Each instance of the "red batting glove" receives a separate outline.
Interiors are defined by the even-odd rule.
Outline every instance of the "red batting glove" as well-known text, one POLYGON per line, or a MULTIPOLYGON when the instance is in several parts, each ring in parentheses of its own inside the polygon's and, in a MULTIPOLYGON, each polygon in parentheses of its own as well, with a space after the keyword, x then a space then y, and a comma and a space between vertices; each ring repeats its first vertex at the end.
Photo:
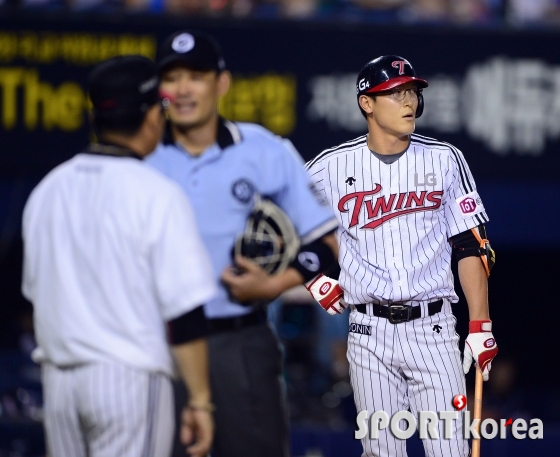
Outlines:
POLYGON ((498 352, 498 347, 492 333, 492 322, 489 320, 475 320, 469 322, 469 334, 466 339, 463 357, 463 370, 466 375, 470 369, 473 359, 482 372, 484 381, 488 380, 491 367, 491 362, 498 352))
POLYGON ((342 314, 348 305, 343 300, 343 292, 337 280, 328 277, 320 274, 309 282, 305 284, 305 286, 312 296, 321 306, 321 307, 331 315, 342 314))

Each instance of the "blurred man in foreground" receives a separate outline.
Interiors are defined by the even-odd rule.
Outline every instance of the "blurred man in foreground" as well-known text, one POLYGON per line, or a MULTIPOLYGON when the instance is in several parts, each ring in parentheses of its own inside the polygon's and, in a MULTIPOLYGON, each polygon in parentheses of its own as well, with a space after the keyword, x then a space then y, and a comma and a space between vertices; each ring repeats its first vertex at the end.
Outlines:
POLYGON ((90 76, 89 93, 93 105, 92 126, 100 141, 50 172, 33 191, 25 207, 23 222, 24 254, 23 294, 33 303, 38 346, 33 356, 42 365, 45 405, 45 423, 48 454, 57 457, 108 457, 170 456, 173 432, 172 358, 167 344, 169 338, 177 364, 190 393, 190 401, 183 415, 182 437, 191 456, 202 457, 208 453, 213 435, 212 407, 208 380, 206 334, 202 305, 216 294, 209 260, 196 230, 190 205, 178 186, 143 164, 141 159, 153 150, 161 136, 164 124, 155 65, 140 55, 112 58, 98 65, 90 76))

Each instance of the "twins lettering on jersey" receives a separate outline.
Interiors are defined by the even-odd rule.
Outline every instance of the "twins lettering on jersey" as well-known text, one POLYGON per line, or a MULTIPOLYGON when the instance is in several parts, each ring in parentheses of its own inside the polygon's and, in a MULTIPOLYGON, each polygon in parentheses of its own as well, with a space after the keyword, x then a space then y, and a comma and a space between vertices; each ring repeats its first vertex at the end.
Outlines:
POLYGON ((365 207, 368 222, 360 228, 363 229, 376 229, 385 222, 397 217, 416 212, 425 211, 434 211, 441 207, 443 191, 419 191, 404 192, 388 195, 381 195, 382 191, 382 184, 376 184, 374 190, 353 192, 344 196, 339 200, 338 209, 342 214, 351 211, 351 217, 349 228, 356 226, 363 208, 365 207), (374 197, 368 199, 365 197, 374 197), (380 195, 376 198, 373 196, 380 195))

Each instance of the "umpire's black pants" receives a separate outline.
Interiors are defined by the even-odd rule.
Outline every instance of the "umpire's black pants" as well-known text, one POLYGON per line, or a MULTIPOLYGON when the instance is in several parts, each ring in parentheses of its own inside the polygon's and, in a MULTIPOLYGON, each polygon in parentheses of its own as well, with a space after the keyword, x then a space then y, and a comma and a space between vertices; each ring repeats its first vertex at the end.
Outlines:
MULTIPOLYGON (((212 457, 289 457, 289 440, 284 385, 282 378, 282 356, 279 343, 266 321, 248 326, 228 330, 212 331, 208 339, 210 355, 210 378, 212 386, 212 402, 217 406, 214 415, 216 427, 212 457)), ((175 381, 176 421, 175 440, 173 457, 181 457, 185 455, 185 447, 179 441, 180 417, 183 406, 187 400, 183 382, 175 381)))
POLYGON ((278 340, 267 322, 239 328, 213 332, 208 339, 212 396, 216 409, 214 414, 216 429, 212 457, 289 457, 288 423, 286 411, 285 392, 282 376, 282 356, 278 340))

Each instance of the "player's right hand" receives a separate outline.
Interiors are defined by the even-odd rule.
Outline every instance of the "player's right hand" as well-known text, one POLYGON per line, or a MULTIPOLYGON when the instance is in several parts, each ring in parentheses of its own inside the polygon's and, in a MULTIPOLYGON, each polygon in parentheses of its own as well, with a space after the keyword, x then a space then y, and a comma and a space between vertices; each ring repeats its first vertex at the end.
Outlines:
POLYGON ((188 446, 186 450, 186 454, 192 457, 205 457, 209 454, 212 444, 214 432, 214 424, 212 412, 206 409, 192 408, 188 406, 183 409, 181 420, 181 426, 180 437, 183 444, 188 446))
POLYGON ((321 307, 331 315, 342 314, 348 305, 343 301, 343 291, 340 286, 338 281, 323 275, 324 274, 320 274, 304 285, 312 296, 321 306, 321 307))
POLYGON ((482 372, 483 380, 486 381, 489 379, 489 374, 491 367, 491 362, 498 352, 498 347, 491 331, 493 323, 489 320, 475 320, 469 322, 469 334, 466 339, 463 357, 463 370, 466 375, 470 369, 473 360, 482 372))

